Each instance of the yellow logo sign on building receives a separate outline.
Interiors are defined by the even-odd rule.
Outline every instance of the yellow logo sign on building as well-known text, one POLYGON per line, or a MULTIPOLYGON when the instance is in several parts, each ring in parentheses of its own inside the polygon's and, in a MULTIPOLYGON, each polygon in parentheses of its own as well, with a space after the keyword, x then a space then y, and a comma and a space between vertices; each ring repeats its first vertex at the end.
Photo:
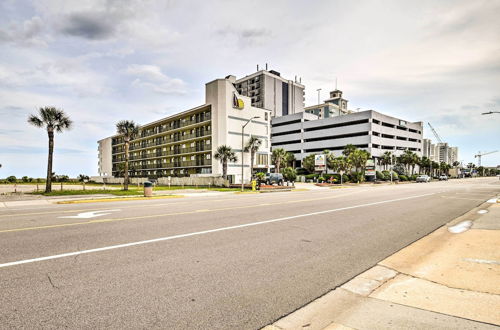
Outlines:
POLYGON ((236 94, 233 94, 233 108, 242 109, 244 108, 244 104, 243 100, 236 97, 236 94))

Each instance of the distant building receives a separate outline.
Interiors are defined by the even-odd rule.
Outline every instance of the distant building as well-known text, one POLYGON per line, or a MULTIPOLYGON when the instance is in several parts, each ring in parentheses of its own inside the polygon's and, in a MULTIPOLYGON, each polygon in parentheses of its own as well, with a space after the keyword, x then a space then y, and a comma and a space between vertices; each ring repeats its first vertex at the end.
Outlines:
POLYGON ((373 157, 378 158, 382 156, 384 152, 389 151, 399 156, 406 150, 411 150, 421 157, 422 153, 422 135, 423 127, 422 122, 409 122, 371 110, 367 110, 348 114, 320 119, 317 115, 307 112, 272 118, 271 140, 273 148, 282 148, 294 154, 299 167, 303 158, 310 154, 319 153, 326 149, 339 156, 347 144, 352 144, 361 149, 368 151, 373 157))
POLYGON ((279 72, 272 70, 261 70, 237 80, 235 86, 239 94, 250 98, 251 105, 255 107, 266 109, 271 111, 271 116, 274 117, 284 116, 297 113, 304 111, 304 93, 305 86, 296 80, 290 80, 283 78, 279 72))
MULTIPOLYGON (((235 88, 235 76, 229 76, 224 79, 217 79, 206 84, 206 99, 203 105, 140 126, 139 135, 130 142, 130 175, 138 177, 197 176, 222 176, 222 166, 214 157, 217 148, 222 145, 230 146, 237 154, 238 162, 228 164, 228 175, 231 182, 241 183, 241 173, 242 127, 250 118, 257 117, 246 126, 243 143, 247 143, 250 136, 259 137, 262 141, 262 145, 256 155, 254 167, 268 172, 270 165, 270 111, 252 106, 250 97, 240 95, 235 88)), ((117 135, 99 141, 99 174, 118 176, 122 170, 125 157, 123 136, 117 135)), ((250 181, 250 153, 245 153, 244 159, 245 183, 250 181)))
POLYGON ((338 116, 344 115, 354 112, 348 109, 348 101, 342 97, 342 91, 336 89, 336 90, 330 92, 330 98, 324 101, 324 103, 307 107, 304 110, 305 112, 315 114, 321 119, 338 116))
POLYGON ((423 156, 428 158, 431 160, 439 163, 444 162, 451 165, 458 160, 458 147, 451 147, 446 143, 441 143, 433 144, 431 139, 423 139, 423 156))

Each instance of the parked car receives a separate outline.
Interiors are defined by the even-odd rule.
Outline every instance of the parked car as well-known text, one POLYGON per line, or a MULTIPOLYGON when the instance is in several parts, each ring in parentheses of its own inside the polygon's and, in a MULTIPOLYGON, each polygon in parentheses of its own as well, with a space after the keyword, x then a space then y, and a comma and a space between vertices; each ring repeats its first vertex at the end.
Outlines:
POLYGON ((431 178, 427 175, 421 175, 416 178, 416 182, 430 182, 431 180, 431 178))
POLYGON ((447 181, 448 180, 448 176, 444 175, 440 175, 439 178, 440 181, 447 181))
POLYGON ((284 179, 282 174, 280 173, 266 173, 266 175, 264 179, 264 182, 268 185, 276 184, 281 185, 283 185, 284 179))

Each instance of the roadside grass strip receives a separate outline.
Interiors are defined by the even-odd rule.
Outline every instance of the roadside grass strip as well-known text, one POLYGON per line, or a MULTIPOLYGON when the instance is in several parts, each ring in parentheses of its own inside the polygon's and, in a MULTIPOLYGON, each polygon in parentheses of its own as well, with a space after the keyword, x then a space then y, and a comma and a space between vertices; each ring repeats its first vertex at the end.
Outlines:
POLYGON ((55 203, 57 204, 72 204, 89 203, 110 202, 132 201, 137 200, 144 200, 159 199, 178 198, 182 198, 186 196, 180 195, 167 195, 165 196, 141 197, 136 197, 114 198, 107 198, 91 199, 83 200, 61 201, 55 203))

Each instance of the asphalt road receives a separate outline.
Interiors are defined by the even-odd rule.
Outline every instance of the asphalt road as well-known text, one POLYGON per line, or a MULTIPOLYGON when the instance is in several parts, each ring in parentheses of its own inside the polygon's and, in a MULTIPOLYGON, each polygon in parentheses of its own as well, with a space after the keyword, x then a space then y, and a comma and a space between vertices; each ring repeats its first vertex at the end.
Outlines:
POLYGON ((496 178, 387 186, 380 186, 258 194, 238 194, 141 201, 82 204, 0 209, 0 328, 97 328, 258 329, 293 311, 347 281, 393 253, 467 211, 500 193, 500 181, 496 178))

